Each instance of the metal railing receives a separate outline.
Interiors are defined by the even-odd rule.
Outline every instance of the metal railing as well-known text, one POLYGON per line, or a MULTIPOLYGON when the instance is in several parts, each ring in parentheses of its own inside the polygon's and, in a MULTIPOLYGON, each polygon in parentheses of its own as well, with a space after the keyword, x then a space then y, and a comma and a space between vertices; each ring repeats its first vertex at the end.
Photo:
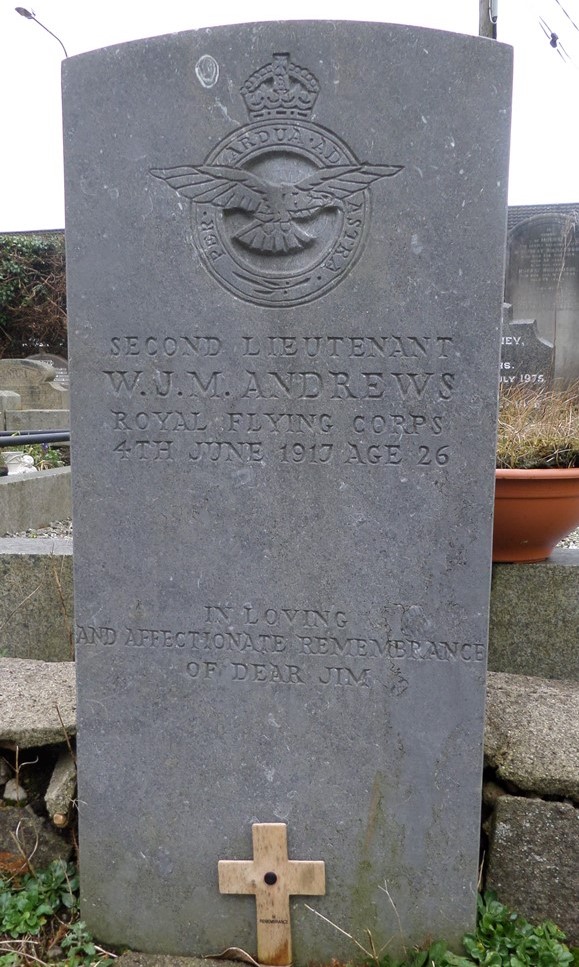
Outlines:
POLYGON ((4 431, 0 430, 0 448, 5 447, 13 447, 21 445, 27 445, 39 443, 66 443, 70 442, 70 430, 63 429, 61 430, 39 431, 32 430, 14 431, 4 431))

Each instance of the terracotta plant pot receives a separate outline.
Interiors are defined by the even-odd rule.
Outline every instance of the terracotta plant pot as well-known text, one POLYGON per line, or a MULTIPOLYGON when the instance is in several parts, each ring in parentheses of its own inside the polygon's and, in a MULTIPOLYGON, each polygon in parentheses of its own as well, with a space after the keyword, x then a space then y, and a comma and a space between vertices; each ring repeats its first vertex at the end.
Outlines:
POLYGON ((559 541, 579 525, 579 468, 574 469, 496 470, 496 482, 493 545, 493 562, 535 562, 545 560, 559 541))

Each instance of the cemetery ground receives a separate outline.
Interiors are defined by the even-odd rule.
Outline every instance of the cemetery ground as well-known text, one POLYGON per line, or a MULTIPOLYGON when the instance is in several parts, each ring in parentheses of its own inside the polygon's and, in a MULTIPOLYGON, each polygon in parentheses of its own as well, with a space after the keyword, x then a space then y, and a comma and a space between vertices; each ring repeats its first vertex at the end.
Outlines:
MULTIPOLYGON (((24 855, 19 868, 0 873, 0 967, 31 967, 35 964, 74 967, 108 967, 116 962, 123 967, 207 967, 214 964, 230 967, 228 956, 235 964, 243 960, 256 963, 236 949, 227 951, 218 959, 160 957, 104 949, 94 941, 79 915, 79 880, 75 863, 56 860, 43 870, 34 870, 32 859, 24 855)), ((573 967, 579 964, 579 948, 574 950, 566 946, 564 934, 550 920, 534 926, 503 905, 491 891, 478 898, 476 932, 464 936, 462 954, 450 951, 444 941, 428 942, 423 949, 406 950, 403 958, 392 958, 385 950, 376 950, 370 930, 362 939, 352 938, 353 958, 346 963, 362 963, 368 967, 490 967, 573 967)), ((333 959, 328 967, 347 967, 333 959)))

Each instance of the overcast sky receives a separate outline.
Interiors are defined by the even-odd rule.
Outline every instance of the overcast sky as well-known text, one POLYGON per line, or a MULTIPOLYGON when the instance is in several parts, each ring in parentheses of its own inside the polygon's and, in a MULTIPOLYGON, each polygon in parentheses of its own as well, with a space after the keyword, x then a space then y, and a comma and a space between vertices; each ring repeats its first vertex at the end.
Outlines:
MULTIPOLYGON (((515 75, 509 204, 535 204, 553 202, 579 202, 579 126, 578 122, 579 68, 579 0, 498 0, 498 39, 515 47, 515 75), (566 57, 551 46, 539 19, 558 35, 566 57)), ((0 88, 2 92, 0 120, 0 231, 59 228, 64 226, 60 90, 60 63, 64 55, 60 44, 37 24, 16 14, 14 0, 0 0, 0 88)), ((70 55, 137 38, 219 24, 278 19, 290 6, 265 0, 213 0, 212 4, 173 0, 33 0, 35 16, 60 38, 70 55)), ((347 19, 407 23, 470 34, 478 33, 478 0, 313 0, 291 0, 291 19, 347 19)))

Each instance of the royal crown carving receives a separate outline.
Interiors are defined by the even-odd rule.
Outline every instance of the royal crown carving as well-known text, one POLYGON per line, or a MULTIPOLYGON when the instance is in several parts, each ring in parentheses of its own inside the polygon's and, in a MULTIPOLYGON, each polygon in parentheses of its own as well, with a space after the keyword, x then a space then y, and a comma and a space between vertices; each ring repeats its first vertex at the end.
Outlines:
POLYGON ((245 101, 250 118, 255 121, 270 118, 298 118, 304 120, 310 119, 319 91, 319 83, 310 71, 291 62, 289 53, 273 53, 271 63, 258 69, 250 76, 241 89, 241 93, 245 101))

